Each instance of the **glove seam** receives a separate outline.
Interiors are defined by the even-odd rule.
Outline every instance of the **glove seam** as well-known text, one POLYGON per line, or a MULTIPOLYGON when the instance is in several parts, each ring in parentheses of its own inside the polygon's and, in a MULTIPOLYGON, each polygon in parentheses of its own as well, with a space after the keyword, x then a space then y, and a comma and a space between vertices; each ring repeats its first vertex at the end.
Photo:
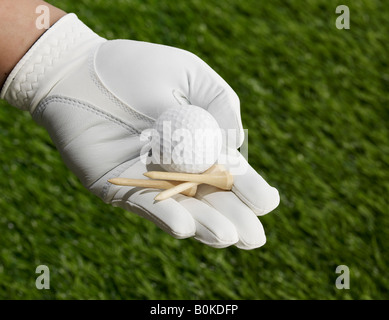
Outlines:
POLYGON ((133 135, 140 134, 140 131, 117 118, 113 116, 108 114, 101 110, 96 108, 92 105, 86 102, 81 101, 76 99, 55 95, 44 99, 38 106, 35 110, 33 114, 33 118, 38 122, 38 118, 41 118, 43 113, 49 104, 53 102, 60 102, 66 105, 76 106, 77 107, 90 112, 96 115, 114 123, 122 127, 128 131, 133 135))
MULTIPOLYGON (((60 96, 54 95, 42 100, 42 101, 35 110, 32 116, 38 123, 47 107, 51 103, 59 103, 84 110, 113 123, 123 128, 129 132, 132 136, 140 134, 138 130, 125 123, 111 115, 108 114, 101 110, 96 108, 92 105, 85 102, 79 100, 60 96)), ((110 186, 109 182, 106 182, 101 191, 100 196, 104 201, 109 191, 110 186)), ((122 166, 135 159, 129 159, 115 167, 112 172, 112 175, 116 173, 118 169, 124 171, 129 167, 127 167, 122 170, 122 166)), ((110 172, 106 172, 93 182, 85 187, 92 189, 94 185, 110 172)))
POLYGON ((139 119, 145 122, 152 127, 155 121, 156 120, 136 110, 129 105, 125 103, 118 97, 109 90, 101 79, 97 72, 97 69, 95 63, 96 57, 98 50, 95 50, 90 56, 88 60, 88 64, 89 74, 92 81, 96 86, 100 92, 121 109, 126 113, 131 116, 131 118, 139 119))

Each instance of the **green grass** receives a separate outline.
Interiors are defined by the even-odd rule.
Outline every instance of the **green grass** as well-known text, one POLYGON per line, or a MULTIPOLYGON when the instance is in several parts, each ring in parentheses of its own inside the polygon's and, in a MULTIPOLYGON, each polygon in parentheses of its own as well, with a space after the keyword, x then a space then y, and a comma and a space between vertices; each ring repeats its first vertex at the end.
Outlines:
POLYGON ((5 299, 388 299, 389 233, 388 199, 389 139, 388 125, 389 115, 388 26, 389 4, 377 0, 331 1, 179 0, 78 1, 57 0, 49 2, 69 12, 74 12, 95 31, 109 39, 124 38, 160 43, 192 51, 208 63, 231 85, 240 97, 244 127, 249 129, 249 162, 281 193, 281 204, 274 212, 261 218, 268 240, 264 247, 251 251, 242 251, 236 248, 212 249, 191 239, 175 240, 147 221, 133 214, 107 205, 84 189, 72 173, 67 170, 44 129, 36 125, 27 114, 0 101, 0 298, 5 299), (51 274, 51 290, 37 290, 35 268, 41 264, 49 266, 51 274), (340 3, 350 7, 351 30, 337 30, 335 9, 340 3), (335 285, 337 265, 347 265, 350 269, 350 290, 338 290, 335 285))

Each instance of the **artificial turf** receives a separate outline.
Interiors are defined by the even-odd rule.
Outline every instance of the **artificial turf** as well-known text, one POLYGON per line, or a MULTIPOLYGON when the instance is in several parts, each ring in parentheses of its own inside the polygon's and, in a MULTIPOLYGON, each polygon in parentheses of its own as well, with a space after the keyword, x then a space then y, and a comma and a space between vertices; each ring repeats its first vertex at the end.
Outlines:
POLYGON ((3 100, 0 104, 0 299, 388 299, 389 233, 388 199, 389 191, 388 171, 389 167, 388 97, 389 79, 388 59, 389 47, 389 2, 374 0, 335 1, 331 0, 281 1, 235 0, 133 0, 91 1, 52 0, 51 3, 69 12, 74 12, 97 33, 109 39, 124 38, 158 43, 186 49, 200 56, 226 80, 240 97, 243 126, 248 129, 249 161, 268 182, 279 190, 282 202, 275 211, 261 218, 267 235, 267 244, 258 250, 244 251, 235 248, 213 249, 191 239, 177 240, 166 234, 151 223, 129 212, 108 206, 84 189, 74 175, 66 168, 44 129, 36 125, 28 114, 11 107, 3 100), (42 263, 50 268, 50 290, 37 290, 35 268, 42 263), (335 9, 341 3, 350 8, 350 29, 337 30, 335 9), (336 289, 337 265, 347 265, 350 271, 350 290, 336 289))

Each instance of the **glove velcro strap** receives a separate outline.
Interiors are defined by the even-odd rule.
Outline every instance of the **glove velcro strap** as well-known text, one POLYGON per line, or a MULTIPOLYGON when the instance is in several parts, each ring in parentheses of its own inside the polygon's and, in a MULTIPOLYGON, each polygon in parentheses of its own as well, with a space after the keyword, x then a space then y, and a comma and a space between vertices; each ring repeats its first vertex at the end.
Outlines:
POLYGON ((46 96, 54 84, 58 82, 71 68, 76 60, 98 44, 106 40, 100 37, 78 19, 75 14, 71 13, 66 15, 59 20, 41 36, 16 65, 8 77, 0 93, 0 97, 6 100, 13 106, 23 110, 27 110, 32 113, 40 100, 46 96))

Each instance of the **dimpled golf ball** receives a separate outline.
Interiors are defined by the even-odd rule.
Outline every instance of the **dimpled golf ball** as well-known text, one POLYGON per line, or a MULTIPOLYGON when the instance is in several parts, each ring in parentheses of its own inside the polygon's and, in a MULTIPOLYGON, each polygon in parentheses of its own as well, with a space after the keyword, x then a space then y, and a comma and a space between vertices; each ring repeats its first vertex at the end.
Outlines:
POLYGON ((189 173, 202 173, 211 167, 217 160, 221 151, 222 145, 222 134, 219 126, 215 118, 206 110, 197 106, 191 105, 184 105, 175 107, 168 109, 161 114, 156 121, 153 135, 151 143, 152 155, 152 162, 158 164, 167 171, 189 173))

